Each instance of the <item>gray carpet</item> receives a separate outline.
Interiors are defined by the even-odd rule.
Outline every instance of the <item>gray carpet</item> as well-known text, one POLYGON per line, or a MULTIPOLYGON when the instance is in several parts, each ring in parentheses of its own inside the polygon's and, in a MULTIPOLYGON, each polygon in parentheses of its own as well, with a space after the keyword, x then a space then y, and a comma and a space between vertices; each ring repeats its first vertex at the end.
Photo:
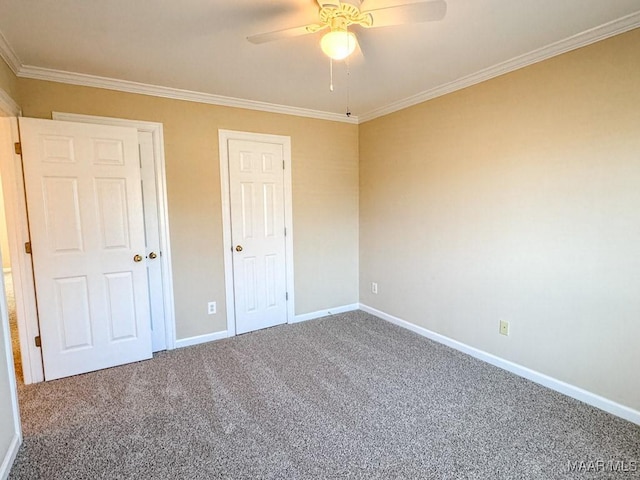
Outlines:
POLYGON ((640 427, 590 407, 359 311, 308 322, 272 328, 209 344, 159 354, 152 360, 19 389, 25 439, 9 479, 143 478, 164 479, 246 478, 267 479, 355 478, 404 479, 493 479, 620 478, 639 477, 640 471, 621 473, 617 469, 640 470, 640 427), (598 462, 606 462, 601 470, 589 472, 590 466, 598 462))

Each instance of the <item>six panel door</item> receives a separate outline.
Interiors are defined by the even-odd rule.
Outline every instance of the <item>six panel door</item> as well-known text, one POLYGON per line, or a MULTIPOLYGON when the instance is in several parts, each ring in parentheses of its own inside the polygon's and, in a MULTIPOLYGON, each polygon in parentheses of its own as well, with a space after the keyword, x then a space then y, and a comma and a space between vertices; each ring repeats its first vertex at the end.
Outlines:
POLYGON ((286 277, 283 152, 282 145, 260 142, 230 139, 229 144, 229 164, 234 284, 236 330, 238 334, 286 323, 287 319, 286 294, 286 277))
POLYGON ((151 358, 151 335, 147 275, 145 263, 145 243, 138 147, 138 132, 132 128, 105 126, 25 118, 20 118, 20 127, 33 260, 45 375, 46 380, 53 379, 151 358))

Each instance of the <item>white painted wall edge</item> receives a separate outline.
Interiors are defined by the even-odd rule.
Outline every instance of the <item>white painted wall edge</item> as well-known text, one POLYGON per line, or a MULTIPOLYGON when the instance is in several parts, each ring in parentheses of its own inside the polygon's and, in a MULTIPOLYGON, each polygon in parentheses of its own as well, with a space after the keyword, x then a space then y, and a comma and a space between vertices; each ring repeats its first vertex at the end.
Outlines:
POLYGON ((10 471, 18 452, 21 444, 21 439, 20 435, 16 434, 13 438, 11 442, 4 458, 3 459, 2 464, 0 464, 0 479, 5 480, 8 478, 10 471))
POLYGON ((187 347, 219 340, 224 339, 229 337, 227 330, 218 332, 185 338, 183 339, 177 339, 175 342, 175 348, 187 347))
POLYGON ((346 305, 318 311, 304 314, 296 315, 293 320, 288 323, 297 323, 333 315, 347 312, 357 310, 360 308, 360 304, 349 304, 351 305, 346 305))
POLYGON ((640 412, 588 391, 528 368, 450 338, 363 304, 360 304, 360 309, 377 317, 404 328, 430 339, 522 377, 597 408, 634 423, 640 425, 640 412))

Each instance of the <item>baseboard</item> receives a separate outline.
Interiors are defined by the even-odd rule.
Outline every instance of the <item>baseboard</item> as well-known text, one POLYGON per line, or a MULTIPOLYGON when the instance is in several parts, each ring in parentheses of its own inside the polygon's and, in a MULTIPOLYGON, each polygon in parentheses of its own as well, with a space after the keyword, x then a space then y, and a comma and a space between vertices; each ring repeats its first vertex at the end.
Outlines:
POLYGON ((634 423, 640 425, 640 412, 588 391, 502 358, 416 325, 360 303, 360 309, 375 316, 394 324, 412 331, 420 335, 457 350, 522 377, 619 417, 634 423))
POLYGON ((225 331, 218 332, 180 339, 176 339, 175 344, 175 348, 179 348, 191 346, 223 339, 228 338, 228 333, 225 329, 225 331))
POLYGON ((13 438, 10 444, 7 452, 0 466, 0 479, 5 480, 8 478, 10 471, 20 447, 21 443, 21 437, 16 433, 13 438))
POLYGON ((297 323, 301 322, 315 319, 336 314, 338 314, 356 310, 360 308, 360 304, 349 304, 351 305, 346 305, 329 309, 298 315, 291 321, 288 323, 297 323))
MULTIPOLYGON (((293 321, 288 323, 296 323, 335 314, 356 310, 360 308, 360 304, 352 304, 329 309, 295 316, 293 321)), ((228 338, 228 330, 224 331, 181 339, 177 339, 175 343, 175 348, 180 348, 218 340, 228 338)))

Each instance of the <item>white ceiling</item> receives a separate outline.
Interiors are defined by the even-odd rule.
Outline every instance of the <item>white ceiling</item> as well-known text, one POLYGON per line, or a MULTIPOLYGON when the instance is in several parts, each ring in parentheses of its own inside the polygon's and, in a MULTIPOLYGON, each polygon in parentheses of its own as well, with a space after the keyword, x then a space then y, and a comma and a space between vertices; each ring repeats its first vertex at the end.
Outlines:
MULTIPOLYGON (((313 0, 1 0, 0 7, 0 51, 20 76, 46 76, 64 71, 228 97, 344 115, 348 106, 355 117, 369 118, 424 97, 478 81, 614 33, 640 26, 640 0, 449 0, 446 18, 439 22, 366 30, 355 28, 363 53, 350 60, 348 80, 346 64, 339 62, 334 65, 334 92, 329 92, 329 62, 319 48, 320 33, 258 45, 248 43, 246 36, 317 22, 318 4, 313 0)), ((414 2, 417 0, 363 0, 363 10, 414 2)))

